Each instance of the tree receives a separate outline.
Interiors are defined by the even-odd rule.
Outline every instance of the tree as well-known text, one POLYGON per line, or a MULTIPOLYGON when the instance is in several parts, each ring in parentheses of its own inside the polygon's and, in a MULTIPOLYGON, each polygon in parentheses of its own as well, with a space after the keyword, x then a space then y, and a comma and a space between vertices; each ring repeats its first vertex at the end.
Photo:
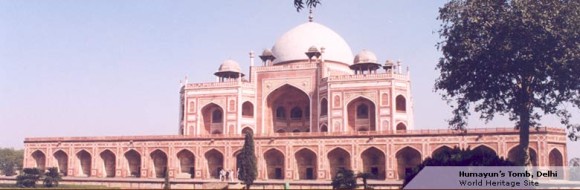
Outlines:
POLYGON ((9 176, 16 175, 15 168, 22 168, 23 156, 23 151, 21 150, 15 150, 11 148, 0 148, 0 171, 5 174, 4 175, 9 176))
POLYGON ((241 155, 241 160, 239 174, 239 179, 243 181, 246 185, 246 189, 250 189, 250 187, 253 183, 257 176, 257 163, 255 153, 254 143, 253 136, 251 132, 247 132, 245 135, 245 139, 243 147, 240 153, 241 155))
POLYGON ((23 174, 18 175, 17 177, 17 181, 16 185, 19 187, 36 187, 36 183, 42 176, 42 172, 40 169, 36 168, 24 168, 23 170, 23 174))
POLYGON ((62 178, 56 167, 50 167, 52 168, 48 168, 48 170, 45 174, 45 176, 43 180, 45 188, 46 187, 58 187, 59 183, 59 182, 62 178))
POLYGON ((333 186, 333 189, 355 189, 357 185, 356 182, 356 178, 353 171, 344 168, 340 168, 337 172, 336 176, 332 179, 331 185, 333 186))
POLYGON ((294 5, 297 11, 300 12, 304 7, 305 4, 308 8, 315 8, 318 4, 322 4, 320 2, 320 0, 294 0, 294 5))
POLYGON ((540 118, 544 115, 556 115, 569 130, 569 137, 574 140, 580 129, 580 125, 570 123, 571 113, 565 108, 570 105, 576 108, 580 107, 580 1, 574 0, 541 1, 515 0, 500 0, 496 1, 476 0, 452 0, 442 7, 438 18, 442 23, 439 32, 442 41, 437 46, 443 54, 436 68, 441 72, 435 83, 435 90, 442 91, 443 98, 452 104, 453 116, 449 121, 451 128, 465 130, 466 119, 470 114, 470 105, 474 104, 474 111, 480 113, 480 118, 490 122, 496 114, 503 115, 508 114, 511 121, 517 121, 515 126, 519 131, 519 143, 517 165, 529 164, 528 148, 530 127, 538 127, 540 118))
POLYGON ((499 157, 495 153, 490 151, 486 151, 472 150, 469 148, 465 149, 461 149, 457 147, 452 148, 454 149, 444 150, 439 153, 425 159, 421 164, 414 168, 410 175, 406 176, 403 185, 404 188, 425 166, 514 166, 514 163, 499 157))
POLYGON ((169 180, 168 169, 169 168, 165 167, 164 174, 164 184, 163 189, 171 189, 171 185, 169 180))

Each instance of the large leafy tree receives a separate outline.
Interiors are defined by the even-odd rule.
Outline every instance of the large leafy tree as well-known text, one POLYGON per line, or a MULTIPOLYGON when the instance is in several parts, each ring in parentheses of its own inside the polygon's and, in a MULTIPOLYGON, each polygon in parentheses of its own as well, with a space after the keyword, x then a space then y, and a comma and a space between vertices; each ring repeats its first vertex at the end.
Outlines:
POLYGON ((239 179, 243 181, 246 185, 246 189, 250 189, 250 187, 253 183, 257 177, 257 160, 255 154, 254 141, 252 132, 245 133, 245 139, 243 147, 240 153, 241 154, 241 158, 239 174, 239 179))
POLYGON ((0 148, 0 167, 1 173, 5 174, 7 176, 11 176, 16 174, 15 168, 22 168, 23 156, 23 150, 17 150, 10 148, 0 148))
POLYGON ((449 121, 452 128, 465 129, 466 119, 470 114, 470 106, 474 104, 474 111, 481 113, 480 118, 489 121, 497 114, 501 115, 508 114, 511 121, 516 121, 516 126, 519 130, 520 141, 518 150, 522 156, 515 162, 520 165, 527 164, 528 158, 529 132, 530 128, 539 126, 538 120, 544 115, 551 114, 561 117, 561 123, 569 128, 570 138, 575 139, 580 126, 570 123, 571 113, 566 107, 576 111, 580 104, 580 0, 452 0, 442 7, 438 18, 442 23, 439 33, 442 40, 437 47, 444 53, 437 66, 441 73, 435 84, 435 89, 443 92, 443 98, 452 104, 454 116, 449 121))

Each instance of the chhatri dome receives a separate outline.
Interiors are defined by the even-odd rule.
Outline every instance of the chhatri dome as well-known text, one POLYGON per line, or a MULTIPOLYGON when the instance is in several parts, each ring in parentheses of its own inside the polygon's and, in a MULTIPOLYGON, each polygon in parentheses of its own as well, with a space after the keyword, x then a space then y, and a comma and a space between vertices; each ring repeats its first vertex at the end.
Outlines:
POLYGON ((376 64, 378 63, 376 55, 372 52, 368 50, 364 49, 360 52, 360 53, 356 55, 353 62, 356 64, 372 63, 376 64))
POLYGON ((230 76, 234 78, 238 78, 236 77, 239 76, 240 73, 243 77, 244 75, 241 71, 239 64, 235 61, 230 59, 226 60, 220 65, 220 66, 218 70, 215 74, 217 76, 221 76, 223 77, 230 76))
POLYGON ((352 63, 353 58, 353 54, 350 47, 343 38, 331 29, 321 24, 314 22, 308 22, 297 26, 284 34, 277 40, 272 49, 272 52, 275 57, 274 64, 284 63, 289 61, 304 60, 308 59, 305 53, 312 46, 318 47, 318 49, 325 48, 324 52, 322 55, 325 61, 333 61, 343 63, 349 65, 352 63))

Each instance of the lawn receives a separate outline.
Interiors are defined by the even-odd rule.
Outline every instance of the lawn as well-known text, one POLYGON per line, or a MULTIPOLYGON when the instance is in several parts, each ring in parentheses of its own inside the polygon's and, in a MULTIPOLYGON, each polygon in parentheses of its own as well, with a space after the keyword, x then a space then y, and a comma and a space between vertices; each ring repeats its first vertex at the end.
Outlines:
MULTIPOLYGON (((57 187, 52 187, 55 189, 119 189, 121 188, 110 187, 98 185, 87 185, 67 184, 62 184, 57 187)), ((15 184, 0 184, 0 189, 13 189, 18 188, 15 184)), ((35 188, 46 189, 51 189, 45 187, 41 184, 37 184, 37 187, 35 188)))

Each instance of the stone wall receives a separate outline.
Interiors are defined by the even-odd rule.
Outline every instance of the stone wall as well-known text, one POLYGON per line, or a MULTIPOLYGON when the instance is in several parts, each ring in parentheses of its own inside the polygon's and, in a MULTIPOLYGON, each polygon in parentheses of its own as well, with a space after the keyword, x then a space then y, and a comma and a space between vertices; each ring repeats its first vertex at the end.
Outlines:
MULTIPOLYGON (((389 131, 380 131, 325 133, 321 132, 299 133, 283 133, 265 136, 255 135, 255 141, 258 164, 259 179, 268 179, 267 175, 288 180, 329 180, 337 168, 343 167, 362 172, 377 172, 381 180, 397 180, 404 177, 404 170, 417 164, 438 150, 457 146, 461 148, 471 147, 491 151, 502 157, 514 157, 508 153, 518 144, 518 130, 503 128, 488 128, 486 129, 472 129, 464 133, 448 130, 409 130, 404 133, 389 131), (299 161, 305 156, 304 152, 309 152, 314 162, 299 161), (312 177, 307 177, 310 172, 312 177)), ((166 175, 173 179, 179 178, 214 179, 218 170, 223 169, 235 171, 236 165, 236 156, 242 148, 243 135, 221 135, 191 136, 141 136, 93 137, 26 138, 24 167, 59 167, 62 173, 75 177, 120 178, 131 178, 140 179, 161 178, 166 175), (193 161, 191 168, 185 163, 193 161)), ((540 166, 553 165, 566 165, 566 135, 563 129, 542 128, 532 131, 530 138, 530 148, 537 153, 536 161, 540 166)))

